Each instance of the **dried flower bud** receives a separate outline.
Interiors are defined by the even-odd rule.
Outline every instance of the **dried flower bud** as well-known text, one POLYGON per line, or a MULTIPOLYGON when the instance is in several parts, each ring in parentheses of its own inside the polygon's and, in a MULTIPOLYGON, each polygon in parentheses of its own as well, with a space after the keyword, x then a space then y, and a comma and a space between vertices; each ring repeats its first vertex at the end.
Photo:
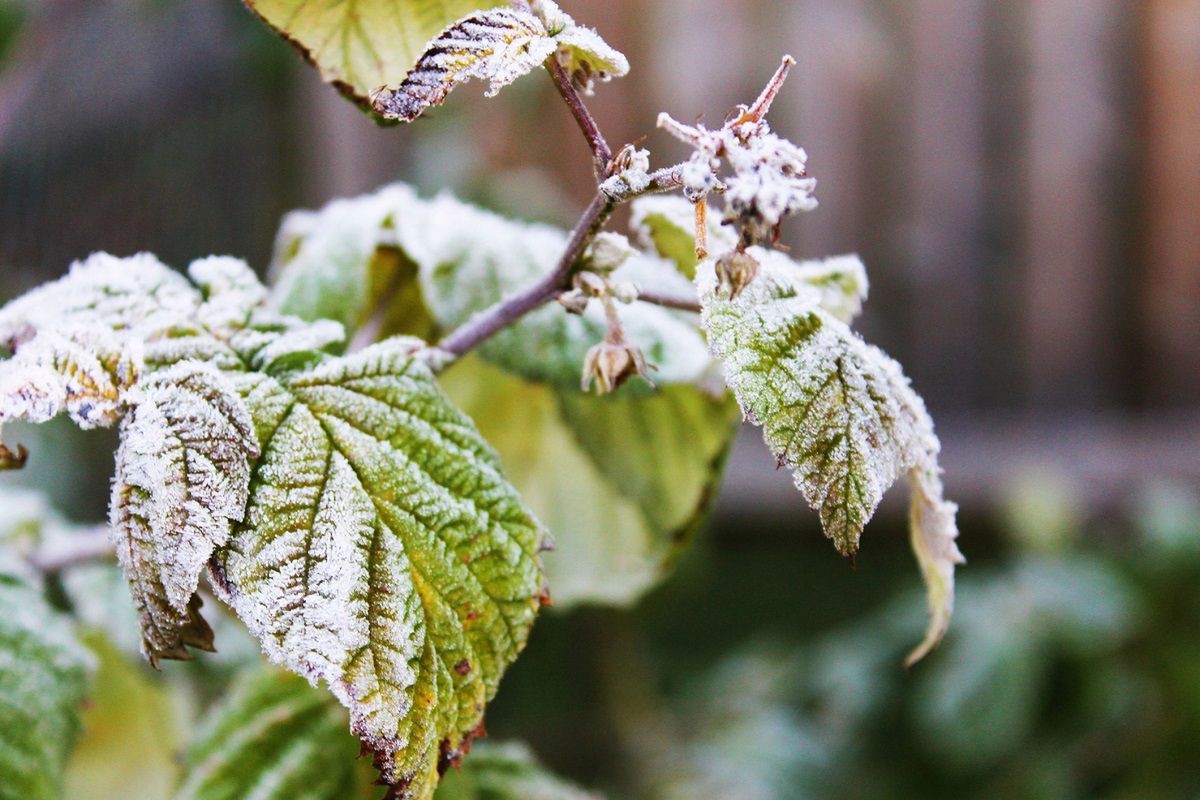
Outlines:
POLYGON ((648 150, 638 148, 628 143, 614 156, 608 167, 608 177, 600 186, 601 191, 614 200, 621 201, 645 191, 650 186, 650 154, 648 150))
POLYGON ((581 385, 582 391, 589 391, 594 383, 598 394, 609 394, 632 377, 639 376, 650 382, 648 374, 649 368, 640 349, 623 341, 606 340, 591 348, 586 355, 581 385))
POLYGON ((730 299, 734 299, 749 285, 757 278, 760 270, 760 263, 748 253, 739 251, 733 251, 720 257, 716 262, 715 269, 720 285, 728 289, 730 299))
POLYGON ((622 265, 631 257, 636 254, 636 250, 631 244, 626 236, 612 232, 600 232, 595 238, 585 255, 583 260, 588 270, 604 275, 611 273, 622 265))
POLYGON ((709 130, 702 125, 687 126, 662 113, 658 126, 695 149, 694 155, 682 167, 680 175, 685 196, 693 203, 703 203, 712 192, 724 192, 726 196, 726 220, 739 230, 744 244, 776 244, 781 220, 787 216, 816 208, 817 203, 812 194, 817 182, 806 173, 807 157, 803 149, 772 133, 764 118, 795 60, 788 56, 753 106, 738 106, 728 117, 720 130, 709 130), (733 173, 723 184, 719 174, 723 163, 727 163, 733 173))
POLYGON ((10 450, 0 442, 0 471, 13 470, 21 469, 26 463, 28 456, 28 452, 24 446, 18 445, 15 453, 10 450))
POLYGON ((574 277, 573 282, 574 287, 592 298, 601 298, 607 295, 609 291, 608 282, 605 278, 593 272, 587 271, 577 273, 574 277))
POLYGON ((557 300, 569 314, 582 315, 586 310, 591 298, 584 290, 578 288, 563 293, 558 296, 557 300))

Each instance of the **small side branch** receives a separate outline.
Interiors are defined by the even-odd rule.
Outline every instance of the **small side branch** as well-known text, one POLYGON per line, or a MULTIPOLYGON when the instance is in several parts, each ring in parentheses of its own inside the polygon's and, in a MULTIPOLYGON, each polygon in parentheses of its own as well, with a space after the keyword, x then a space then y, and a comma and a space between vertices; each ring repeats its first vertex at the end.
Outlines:
POLYGON ((604 194, 597 194, 581 218, 573 232, 566 248, 555 269, 530 287, 480 313, 442 340, 437 347, 439 357, 445 360, 445 365, 468 352, 524 316, 552 300, 570 287, 571 279, 584 252, 611 215, 616 204, 604 194))
POLYGON ((645 292, 639 291, 638 300, 644 302, 664 307, 695 313, 701 313, 701 305, 695 297, 683 297, 654 292, 645 292))
POLYGON ((597 124, 572 82, 570 77, 555 55, 546 61, 546 67, 558 92, 567 105, 584 135, 593 153, 594 167, 598 180, 606 177, 609 164, 612 159, 612 152, 597 124))
POLYGON ((115 551, 103 526, 98 526, 93 530, 73 535, 51 543, 29 557, 29 563, 33 568, 46 575, 58 574, 72 567, 89 564, 107 562, 115 559, 115 551))

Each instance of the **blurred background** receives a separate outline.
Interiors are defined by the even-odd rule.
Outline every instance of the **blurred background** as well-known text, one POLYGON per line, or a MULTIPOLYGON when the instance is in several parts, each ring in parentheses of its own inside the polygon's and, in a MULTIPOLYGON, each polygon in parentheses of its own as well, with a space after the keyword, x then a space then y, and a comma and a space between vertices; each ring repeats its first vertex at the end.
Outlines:
MULTIPOLYGON (((714 122, 756 94, 786 51, 799 61, 770 118, 774 129, 808 149, 821 209, 791 223, 784 240, 800 258, 859 251, 874 282, 861 330, 903 363, 940 425, 949 494, 963 505, 960 609, 945 647, 909 674, 898 665, 919 634, 923 605, 898 503, 888 504, 868 530, 855 574, 836 556, 785 475, 777 475, 754 430, 739 442, 711 531, 635 614, 590 610, 545 619, 488 718, 494 735, 527 738, 552 767, 618 797, 856 798, 923 797, 1200 798, 1200 429, 1200 0, 607 0, 561 4, 631 57, 632 75, 601 87, 591 105, 613 146, 645 138, 659 166, 684 158, 683 147, 653 128, 658 111, 714 122)), ((239 255, 265 268, 281 214, 404 179, 431 193, 444 189, 510 214, 570 226, 591 195, 588 152, 548 82, 534 75, 486 103, 476 85, 454 93, 447 106, 407 128, 378 129, 232 0, 0 0, 0 300, 57 275, 91 251, 153 251, 177 267, 211 252, 239 255)), ((98 520, 106 502, 112 439, 89 433, 86 458, 32 463, 22 479, 49 490, 73 517, 98 520)), ((49 445, 80 435, 54 426, 38 434, 49 445)))

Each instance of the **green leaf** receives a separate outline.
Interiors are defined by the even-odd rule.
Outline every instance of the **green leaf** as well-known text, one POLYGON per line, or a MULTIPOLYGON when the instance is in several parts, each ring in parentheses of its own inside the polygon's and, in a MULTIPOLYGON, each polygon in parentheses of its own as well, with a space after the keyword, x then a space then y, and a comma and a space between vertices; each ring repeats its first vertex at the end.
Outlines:
POLYGON ((479 0, 248 0, 246 5, 320 70, 322 78, 349 96, 363 102, 373 90, 383 85, 400 83, 427 48, 427 43, 455 21, 482 8, 479 0))
POLYGON ((186 754, 186 778, 175 800, 241 800, 250 796, 262 800, 342 800, 359 796, 364 792, 355 762, 358 749, 354 740, 346 731, 346 712, 296 675, 272 670, 249 673, 204 720, 186 754))
POLYGON ((245 397, 254 417, 263 452, 254 469, 246 518, 219 557, 218 581, 228 600, 275 661, 315 680, 322 679, 350 710, 352 729, 372 752, 386 780, 400 785, 413 797, 427 797, 436 784, 441 764, 469 742, 506 668, 524 646, 544 589, 538 551, 545 535, 505 479, 495 455, 469 421, 445 398, 427 367, 412 358, 413 340, 391 340, 349 357, 322 359, 294 371, 261 377, 245 397))
POLYGON ((177 762, 185 720, 181 703, 161 681, 155 681, 144 665, 131 662, 103 635, 91 632, 85 639, 99 662, 88 703, 82 714, 82 735, 70 758, 65 781, 64 797, 86 797, 90 800, 122 800, 133 797, 143 800, 166 800, 172 796, 180 774, 177 762))
MULTIPOLYGON (((654 250, 662 257, 674 262, 681 273, 690 279, 694 277, 697 264, 695 234, 696 230, 694 205, 682 197, 670 195, 651 195, 633 201, 630 228, 637 233, 641 242, 647 249, 654 250)), ((707 219, 707 233, 709 249, 716 254, 727 251, 736 246, 737 238, 729 228, 719 225, 714 216, 707 219)))
MULTIPOLYGON (((702 519, 720 479, 723 456, 733 438, 735 412, 719 382, 695 317, 636 302, 620 309, 627 334, 659 368, 654 376, 661 392, 629 384, 611 398, 580 397, 579 376, 587 350, 604 336, 605 322, 599 307, 578 318, 553 305, 535 313, 482 348, 482 356, 507 374, 471 358, 443 376, 447 389, 499 451, 507 472, 529 505, 556 536, 557 550, 545 556, 553 594, 558 606, 586 602, 631 603, 653 585, 702 519)), ((348 321, 365 318, 381 303, 355 288, 373 283, 379 253, 387 249, 417 266, 417 274, 392 285, 397 295, 382 333, 395 333, 394 325, 433 319, 436 331, 448 329, 552 269, 567 239, 564 231, 506 220, 446 196, 424 201, 406 186, 394 185, 362 198, 338 201, 317 212, 298 212, 287 218, 277 244, 275 269, 280 279, 274 303, 285 312, 309 316, 320 311, 348 321)), ((661 259, 638 255, 623 263, 613 278, 682 297, 695 289, 661 259)))
POLYGON ((54 800, 63 796, 63 771, 79 730, 79 711, 85 696, 90 657, 76 639, 70 621, 53 611, 30 584, 12 575, 0 573, 0 779, 0 797, 4 800, 54 800))
MULTIPOLYGON (((209 565, 217 589, 259 639, 268 656, 315 681, 323 679, 350 710, 351 724, 387 779, 406 797, 429 797, 442 770, 468 745, 505 669, 522 649, 545 591, 538 552, 546 536, 501 473, 497 458, 465 416, 451 405, 424 364, 413 359, 418 340, 395 339, 341 359, 329 354, 344 344, 343 327, 334 321, 305 322, 262 309, 265 292, 244 263, 230 259, 206 259, 193 265, 178 312, 141 334, 116 317, 93 315, 76 342, 111 335, 132 367, 112 406, 124 419, 111 514, 118 553, 139 611, 147 657, 187 658, 187 647, 212 648, 212 632, 199 614, 198 573, 209 565)), ((39 366, 20 362, 29 344, 75 323, 48 310, 23 326, 10 362, 16 388, 0 402, 26 403, 22 380, 39 366)), ((59 283, 66 298, 91 297, 90 271, 81 269, 59 283)), ((109 259, 104 279, 162 265, 109 259)), ((22 309, 23 300, 0 311, 0 323, 22 309)))
MULTIPOLYGON (((420 303, 410 281, 391 284, 403 290, 384 332, 393 334, 402 319, 422 333, 446 332, 515 291, 522 289, 552 270, 566 245, 567 233, 548 226, 513 222, 443 194, 431 200, 420 199, 408 186, 396 184, 360 198, 332 203, 321 211, 292 214, 285 222, 276 251, 275 271, 280 281, 272 303, 283 312, 315 319, 318 314, 345 321, 360 321, 375 313, 381 295, 368 295, 362 287, 382 284, 375 261, 382 250, 394 250, 417 267, 420 303), (427 331, 430 316, 436 331, 427 331)), ((554 305, 536 311, 483 345, 480 352, 490 361, 527 378, 567 388, 577 388, 586 352, 606 335, 605 314, 595 302, 583 317, 568 315, 554 305)), ((641 302, 620 309, 627 336, 658 369, 654 379, 661 384, 702 382, 711 374, 712 362, 694 317, 641 302)), ((612 278, 663 291, 690 292, 692 288, 662 260, 638 255, 617 270, 612 278)))
POLYGON ((844 555, 856 552, 861 534, 887 489, 903 474, 909 474, 913 484, 913 544, 929 589, 931 620, 927 638, 910 657, 910 663, 927 653, 944 634, 953 603, 953 568, 963 560, 956 546, 955 506, 943 499, 937 456, 940 446, 925 408, 894 360, 865 342, 824 305, 828 296, 806 267, 752 252, 762 265, 762 275, 733 300, 720 285, 711 261, 698 268, 696 279, 710 345, 725 366, 726 378, 749 420, 763 427, 765 441, 780 463, 793 469, 796 484, 819 515, 826 533, 844 555))
POLYGON ((479 744, 460 770, 449 773, 437 794, 437 800, 600 800, 600 795, 586 791, 555 776, 540 765, 528 747, 522 743, 479 744))
POLYGON ((695 387, 675 385, 649 395, 622 391, 605 398, 558 390, 507 374, 472 357, 449 369, 443 379, 447 392, 471 415, 485 437, 497 448, 506 471, 526 502, 555 535, 555 550, 544 557, 556 608, 594 601, 627 606, 661 579, 669 565, 705 517, 720 481, 724 459, 733 440, 737 410, 728 399, 714 399, 695 387))

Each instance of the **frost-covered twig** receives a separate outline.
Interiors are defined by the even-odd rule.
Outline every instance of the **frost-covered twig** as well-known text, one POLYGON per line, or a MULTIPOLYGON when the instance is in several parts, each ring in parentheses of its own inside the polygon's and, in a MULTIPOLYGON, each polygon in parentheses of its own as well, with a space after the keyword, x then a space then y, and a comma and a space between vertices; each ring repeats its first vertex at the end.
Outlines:
POLYGON ((436 348, 440 351, 439 366, 445 366, 511 325, 527 314, 546 304, 570 287, 571 280, 584 252, 611 215, 616 204, 602 193, 598 193, 586 210, 573 231, 567 246, 555 269, 530 287, 480 313, 443 339, 436 348))
POLYGON ((560 95, 567 105, 584 135, 593 154, 594 166, 597 177, 602 180, 606 177, 613 154, 598 126, 566 71, 555 55, 546 61, 546 67, 560 95))
POLYGON ((109 538, 105 526, 97 526, 94 530, 65 537, 51 542, 29 557, 29 563, 33 568, 46 575, 58 574, 72 567, 94 563, 112 561, 115 557, 114 547, 109 538))

